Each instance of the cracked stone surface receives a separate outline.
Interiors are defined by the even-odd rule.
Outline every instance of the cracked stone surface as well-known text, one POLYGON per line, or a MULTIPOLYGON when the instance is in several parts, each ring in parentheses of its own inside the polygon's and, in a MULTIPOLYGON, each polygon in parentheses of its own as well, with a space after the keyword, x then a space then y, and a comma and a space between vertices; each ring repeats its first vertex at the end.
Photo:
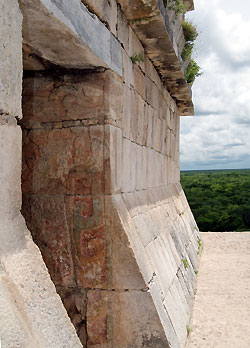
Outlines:
POLYGON ((250 288, 250 270, 249 266, 250 262, 250 232, 226 232, 222 233, 210 232, 200 233, 204 246, 198 279, 198 284, 193 313, 193 319, 190 326, 192 330, 186 348, 248 348, 250 344, 249 324, 250 320, 250 304, 249 300, 250 288))

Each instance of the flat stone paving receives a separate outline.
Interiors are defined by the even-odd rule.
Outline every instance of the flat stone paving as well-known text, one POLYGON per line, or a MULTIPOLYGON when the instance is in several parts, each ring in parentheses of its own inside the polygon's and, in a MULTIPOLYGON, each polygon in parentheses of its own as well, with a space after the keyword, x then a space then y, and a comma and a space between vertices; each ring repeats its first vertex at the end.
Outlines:
POLYGON ((191 330, 186 348, 250 348, 250 232, 225 232, 221 233, 211 232, 202 232, 201 236, 203 243, 203 249, 199 271, 197 288, 192 321, 190 325, 191 330))

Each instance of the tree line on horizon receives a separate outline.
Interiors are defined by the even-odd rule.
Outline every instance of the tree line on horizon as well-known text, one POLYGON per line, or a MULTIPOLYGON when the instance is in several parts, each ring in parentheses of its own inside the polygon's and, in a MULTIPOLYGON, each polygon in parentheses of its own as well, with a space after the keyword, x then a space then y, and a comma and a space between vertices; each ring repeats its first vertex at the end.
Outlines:
POLYGON ((231 231, 245 231, 250 230, 250 169, 242 170, 225 170, 185 171, 181 172, 181 183, 200 231, 212 231, 216 232, 231 231))

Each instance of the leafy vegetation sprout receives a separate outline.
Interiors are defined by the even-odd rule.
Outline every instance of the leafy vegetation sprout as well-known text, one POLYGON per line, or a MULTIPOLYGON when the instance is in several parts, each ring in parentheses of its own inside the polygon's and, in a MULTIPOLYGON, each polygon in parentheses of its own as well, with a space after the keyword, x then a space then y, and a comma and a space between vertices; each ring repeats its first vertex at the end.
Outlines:
POLYGON ((186 327, 187 331, 187 335, 189 336, 191 334, 192 330, 193 329, 188 326, 186 327))
POLYGON ((133 64, 137 63, 138 61, 138 63, 146 61, 145 60, 145 58, 143 54, 135 54, 130 57, 130 58, 133 64))
POLYGON ((189 268, 189 264, 187 259, 185 258, 186 259, 182 259, 182 263, 183 263, 185 269, 189 268))
POLYGON ((186 12, 187 11, 187 7, 183 2, 182 0, 163 0, 164 6, 170 10, 173 10, 175 13, 175 19, 181 14, 186 12))
POLYGON ((201 69, 199 65, 198 65, 192 58, 186 70, 185 75, 186 80, 188 84, 192 84, 194 82, 195 78, 201 75, 202 75, 201 69))

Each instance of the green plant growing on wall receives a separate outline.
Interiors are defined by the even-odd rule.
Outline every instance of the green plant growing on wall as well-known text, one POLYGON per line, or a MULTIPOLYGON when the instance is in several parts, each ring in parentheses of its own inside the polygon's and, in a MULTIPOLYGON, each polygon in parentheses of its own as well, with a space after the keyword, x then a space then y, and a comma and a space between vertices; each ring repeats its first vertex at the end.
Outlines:
POLYGON ((164 5, 167 9, 172 10, 175 12, 175 18, 177 18, 179 14, 184 13, 186 12, 187 8, 187 7, 183 2, 182 0, 163 0, 164 5))
POLYGON ((200 249, 202 246, 202 242, 199 236, 197 236, 197 242, 200 249))
POLYGON ((192 22, 188 21, 182 21, 182 27, 185 40, 189 42, 194 42, 198 36, 197 28, 194 26, 192 22))
POLYGON ((192 53, 194 46, 194 42, 196 39, 198 35, 198 33, 196 27, 190 22, 186 21, 182 21, 182 27, 185 40, 185 45, 183 50, 181 56, 184 61, 190 57, 192 53))
POLYGON ((186 327, 187 331, 187 335, 189 336, 191 334, 192 330, 193 329, 188 326, 186 327))
POLYGON ((192 59, 191 60, 186 70, 185 75, 186 80, 188 84, 192 84, 194 82, 195 78, 203 74, 202 73, 200 70, 201 70, 198 64, 192 59))
POLYGON ((190 42, 186 42, 183 50, 181 54, 181 56, 183 60, 184 61, 188 59, 188 57, 190 57, 192 53, 194 45, 194 43, 190 42))
POLYGON ((143 54, 135 54, 130 57, 130 58, 133 64, 137 63, 138 61, 138 63, 146 61, 145 60, 145 58, 143 54))
POLYGON ((185 258, 186 259, 182 259, 182 263, 183 263, 185 269, 189 268, 189 264, 187 259, 185 258))

